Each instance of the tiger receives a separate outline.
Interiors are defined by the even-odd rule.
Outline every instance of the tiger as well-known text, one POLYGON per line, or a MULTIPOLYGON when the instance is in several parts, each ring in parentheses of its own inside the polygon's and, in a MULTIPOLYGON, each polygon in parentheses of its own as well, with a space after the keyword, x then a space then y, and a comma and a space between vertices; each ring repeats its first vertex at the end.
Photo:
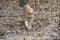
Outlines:
POLYGON ((33 19, 34 21, 34 15, 38 12, 34 12, 33 8, 28 4, 27 4, 25 5, 24 5, 23 9, 24 13, 24 17, 25 25, 29 30, 32 29, 33 19))

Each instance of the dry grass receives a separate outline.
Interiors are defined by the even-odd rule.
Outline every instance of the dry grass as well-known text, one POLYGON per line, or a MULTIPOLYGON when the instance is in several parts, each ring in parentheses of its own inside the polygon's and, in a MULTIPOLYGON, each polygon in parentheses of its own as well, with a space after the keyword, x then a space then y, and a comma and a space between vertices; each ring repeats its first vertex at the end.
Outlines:
MULTIPOLYGON (((22 9, 19 5, 18 7, 19 3, 20 2, 17 2, 16 0, 10 3, 9 1, 9 3, 3 2, 2 3, 0 2, 1 3, 0 6, 0 36, 1 36, 7 40, 47 40, 48 39, 52 40, 57 38, 58 40, 60 37, 60 27, 57 26, 60 25, 59 21, 60 19, 60 4, 59 6, 60 0, 50 1, 52 0, 47 1, 43 0, 42 1, 42 3, 38 1, 41 1, 41 0, 34 1, 34 0, 32 2, 30 1, 29 3, 34 10, 35 11, 39 12, 36 14, 33 24, 34 22, 33 27, 33 29, 29 30, 26 28, 23 20, 21 16, 22 14, 23 16, 23 9, 22 11, 23 7, 22 9), (59 3, 58 4, 58 2, 59 2, 59 3), (35 5, 35 3, 36 3, 36 4, 35 5), (45 3, 46 3, 46 4, 45 5, 45 3), (41 26, 42 25, 44 26, 41 26), (25 39, 25 38, 26 38, 27 39, 25 39)), ((0 37, 0 39, 1 39, 1 38, 0 37)))

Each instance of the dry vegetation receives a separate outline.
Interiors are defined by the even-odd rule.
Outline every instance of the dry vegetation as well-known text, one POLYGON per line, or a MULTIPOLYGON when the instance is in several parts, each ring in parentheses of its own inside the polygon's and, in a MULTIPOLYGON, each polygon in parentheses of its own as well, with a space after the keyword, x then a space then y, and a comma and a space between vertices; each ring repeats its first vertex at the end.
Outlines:
POLYGON ((0 0, 0 40, 55 40, 53 39, 58 40, 60 40, 60 20, 59 22, 60 18, 60 0, 36 0, 38 1, 34 0, 29 0, 29 2, 28 2, 34 10, 35 11, 37 11, 38 12, 35 17, 33 24, 33 29, 29 30, 26 28, 24 22, 22 18, 23 12, 23 8, 19 6, 20 2, 19 4, 19 0, 1 0, 3 1, 0 0))

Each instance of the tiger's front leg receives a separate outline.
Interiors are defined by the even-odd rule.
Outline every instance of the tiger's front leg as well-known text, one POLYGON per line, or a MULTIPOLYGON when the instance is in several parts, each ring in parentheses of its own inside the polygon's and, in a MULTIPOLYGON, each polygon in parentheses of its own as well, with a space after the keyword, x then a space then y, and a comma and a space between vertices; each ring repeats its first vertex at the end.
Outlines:
POLYGON ((30 23, 30 22, 25 20, 25 24, 28 29, 30 30, 32 27, 30 23))

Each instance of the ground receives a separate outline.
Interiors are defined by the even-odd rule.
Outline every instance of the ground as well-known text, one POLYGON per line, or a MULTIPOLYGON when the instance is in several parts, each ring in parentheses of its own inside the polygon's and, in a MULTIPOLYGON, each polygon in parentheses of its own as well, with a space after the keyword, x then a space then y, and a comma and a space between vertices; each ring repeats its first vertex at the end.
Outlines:
MULTIPOLYGON (((35 16, 35 18, 33 22, 33 29, 29 30, 26 28, 23 20, 21 16, 22 14, 23 16, 23 7, 21 7, 17 4, 20 4, 15 2, 16 1, 7 3, 5 1, 1 3, 0 4, 0 40, 60 40, 60 0, 53 0, 55 1, 44 4, 42 3, 40 6, 38 5, 40 7, 34 10, 38 12, 35 16)), ((35 7, 30 4, 32 6, 33 10, 34 8, 35 7)), ((44 3, 45 3, 45 2, 44 1, 44 3)))

